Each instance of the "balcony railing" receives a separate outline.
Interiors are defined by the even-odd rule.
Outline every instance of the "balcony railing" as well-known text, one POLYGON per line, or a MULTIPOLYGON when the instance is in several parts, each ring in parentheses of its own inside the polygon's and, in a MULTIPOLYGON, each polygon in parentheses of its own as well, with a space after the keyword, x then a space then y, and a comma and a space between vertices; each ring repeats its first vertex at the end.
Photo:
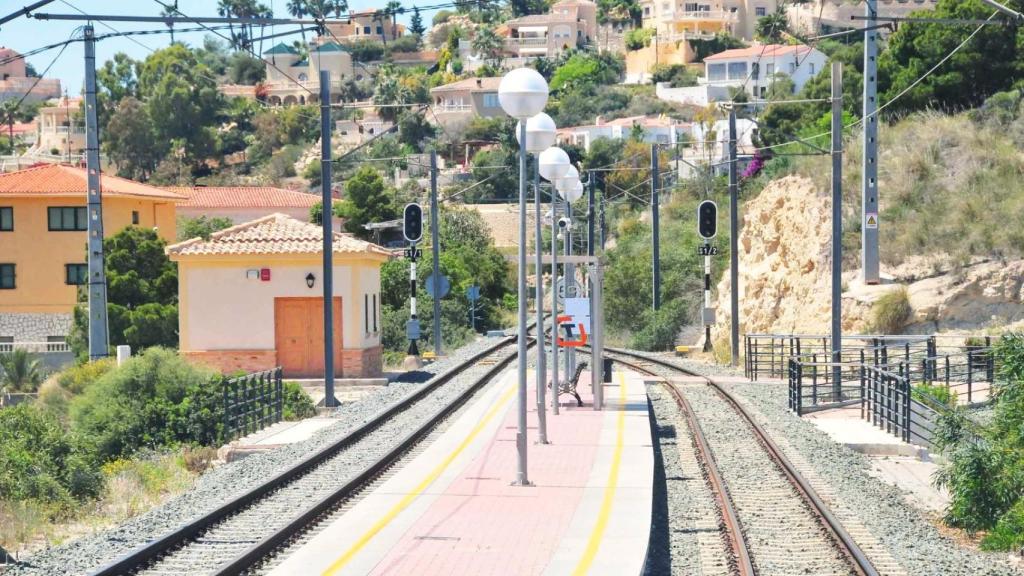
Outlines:
POLYGON ((434 111, 442 113, 447 112, 465 112, 472 111, 472 106, 469 104, 444 104, 440 105, 436 105, 433 107, 434 111))
POLYGON ((677 21, 686 20, 710 20, 732 22, 738 22, 738 14, 734 12, 724 11, 672 11, 674 12, 665 13, 661 15, 662 20, 669 19, 677 21))
POLYGON ((71 352, 68 342, 4 342, 0 344, 0 353, 9 353, 15 350, 24 350, 30 353, 48 353, 71 352))
MULTIPOLYGON (((512 49, 524 47, 528 48, 532 47, 543 48, 547 47, 548 43, 548 37, 516 37, 514 38, 507 38, 505 41, 506 46, 512 49)), ((567 42, 570 39, 566 38, 567 42)))

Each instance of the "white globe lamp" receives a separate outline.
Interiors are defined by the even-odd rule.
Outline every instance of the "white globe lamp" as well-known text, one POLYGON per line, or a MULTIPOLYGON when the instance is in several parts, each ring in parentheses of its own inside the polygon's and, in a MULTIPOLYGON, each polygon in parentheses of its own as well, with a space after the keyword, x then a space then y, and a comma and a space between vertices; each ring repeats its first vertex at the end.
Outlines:
POLYGON ((572 185, 562 192, 563 197, 570 203, 573 203, 577 201, 582 197, 584 190, 582 182, 577 179, 572 185))
POLYGON ((539 158, 539 169, 540 175, 550 182, 556 182, 566 174, 572 166, 568 155, 565 151, 558 147, 552 146, 541 152, 539 158))
POLYGON ((576 183, 579 183, 579 172, 575 167, 570 165, 569 169, 565 173, 562 178, 557 179, 555 182, 555 186, 564 198, 566 194, 566 191, 574 187, 576 183))
POLYGON ((547 82, 540 73, 531 68, 518 68, 507 73, 500 82, 498 92, 499 102, 502 108, 509 116, 522 120, 535 116, 542 111, 546 104, 549 92, 547 82))
MULTIPOLYGON (((539 153, 554 145, 556 138, 556 125, 549 115, 542 112, 531 117, 526 120, 526 150, 533 154, 539 153)), ((516 128, 516 138, 518 143, 520 137, 522 121, 518 121, 516 128)))

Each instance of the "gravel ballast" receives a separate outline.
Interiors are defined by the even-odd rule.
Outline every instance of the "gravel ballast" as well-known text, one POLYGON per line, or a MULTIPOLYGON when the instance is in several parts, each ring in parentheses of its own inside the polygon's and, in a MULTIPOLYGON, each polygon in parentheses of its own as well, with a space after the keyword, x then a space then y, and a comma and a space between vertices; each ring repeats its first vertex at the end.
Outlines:
MULTIPOLYGON (((320 431, 305 442, 284 446, 276 450, 257 454, 217 467, 198 478, 193 488, 161 505, 112 528, 42 551, 27 558, 19 565, 9 568, 5 575, 35 575, 46 576, 87 573, 207 512, 262 483, 274 475, 339 439, 387 408, 423 387, 425 383, 497 343, 496 339, 480 339, 451 353, 445 358, 411 375, 414 382, 395 381, 352 402, 344 403, 331 414, 339 422, 320 431)), ((473 375, 484 372, 487 366, 472 369, 428 396, 414 408, 401 414, 406 432, 414 425, 416 417, 424 418, 465 389, 471 382, 473 375)), ((365 465, 369 460, 357 458, 351 465, 365 465)))

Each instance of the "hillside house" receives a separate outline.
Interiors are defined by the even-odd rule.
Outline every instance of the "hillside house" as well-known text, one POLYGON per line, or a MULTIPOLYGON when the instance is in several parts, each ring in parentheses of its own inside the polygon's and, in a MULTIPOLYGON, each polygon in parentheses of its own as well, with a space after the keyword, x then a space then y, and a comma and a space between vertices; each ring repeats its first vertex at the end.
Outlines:
POLYGON ((438 122, 446 126, 451 125, 467 124, 473 117, 483 117, 488 118, 506 116, 498 99, 498 88, 501 81, 501 77, 486 77, 482 78, 469 78, 430 89, 432 111, 438 122))
POLYGON ((671 145, 685 141, 691 130, 690 124, 677 121, 665 116, 635 116, 606 121, 598 116, 593 124, 562 128, 557 129, 557 141, 561 144, 568 144, 578 146, 589 152, 591 144, 599 138, 624 139, 632 137, 635 131, 640 131, 643 142, 671 145))
POLYGON ((4 47, 0 48, 0 72, 0 101, 12 99, 18 100, 24 97, 25 102, 30 103, 43 101, 59 97, 61 93, 61 84, 59 79, 29 77, 25 60, 19 53, 12 49, 4 47))
POLYGON ((202 216, 209 218, 228 218, 236 225, 276 213, 281 213, 300 220, 308 221, 311 208, 320 201, 320 196, 305 192, 274 187, 244 186, 198 186, 194 187, 166 187, 165 189, 185 197, 185 200, 177 205, 177 217, 196 218, 202 216))

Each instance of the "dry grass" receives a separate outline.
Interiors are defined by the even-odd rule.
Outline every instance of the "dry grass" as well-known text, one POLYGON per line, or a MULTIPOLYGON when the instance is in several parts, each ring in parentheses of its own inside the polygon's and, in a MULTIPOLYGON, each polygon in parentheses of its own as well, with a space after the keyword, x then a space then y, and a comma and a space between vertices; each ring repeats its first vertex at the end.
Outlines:
POLYGON ((901 286, 880 296, 873 304, 871 310, 871 321, 869 331, 874 333, 885 334, 900 334, 913 316, 913 309, 910 302, 906 286, 901 286))
POLYGON ((196 476, 188 467, 202 468, 209 467, 210 456, 205 449, 193 450, 185 448, 178 452, 111 462, 103 466, 105 485, 103 496, 94 502, 86 502, 70 512, 33 501, 0 501, 0 546, 12 554, 23 555, 32 551, 111 526, 144 512, 191 487, 196 476))
MULTIPOLYGON (((894 125, 882 125, 880 131, 879 186, 881 257, 886 264, 900 264, 910 255, 943 253, 952 256, 955 261, 966 261, 970 256, 1017 257, 1024 255, 1024 230, 1017 225, 1024 217, 1024 160, 1016 136, 1024 131, 1024 118, 1019 118, 1006 127, 972 121, 966 113, 952 116, 925 111, 911 116, 894 125)), ((859 263, 862 138, 854 136, 844 143, 843 181, 844 219, 844 247, 849 263, 859 263)), ((808 157, 795 160, 788 172, 811 178, 822 195, 828 195, 830 188, 830 160, 826 157, 808 157)))

